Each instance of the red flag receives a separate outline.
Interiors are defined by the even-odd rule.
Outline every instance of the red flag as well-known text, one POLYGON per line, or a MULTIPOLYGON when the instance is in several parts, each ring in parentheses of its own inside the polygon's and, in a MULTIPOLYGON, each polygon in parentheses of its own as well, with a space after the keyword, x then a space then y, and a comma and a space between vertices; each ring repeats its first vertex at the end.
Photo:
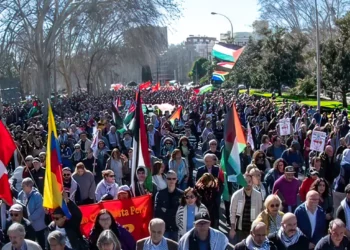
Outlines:
POLYGON ((154 86, 152 86, 152 92, 155 92, 159 90, 160 88, 160 82, 159 82, 154 86))
POLYGON ((144 83, 143 83, 139 85, 139 89, 140 91, 148 88, 151 86, 151 82, 149 81, 144 83))
POLYGON ((2 122, 0 120, 0 139, 1 143, 0 150, 0 196, 9 206, 13 204, 11 191, 10 186, 8 179, 8 175, 6 167, 9 163, 16 149, 16 147, 15 143, 10 134, 2 122))
POLYGON ((121 99, 122 98, 118 97, 117 102, 117 106, 118 108, 122 106, 121 99))
POLYGON ((199 88, 195 88, 196 89, 193 89, 194 92, 197 96, 199 94, 200 90, 199 88))

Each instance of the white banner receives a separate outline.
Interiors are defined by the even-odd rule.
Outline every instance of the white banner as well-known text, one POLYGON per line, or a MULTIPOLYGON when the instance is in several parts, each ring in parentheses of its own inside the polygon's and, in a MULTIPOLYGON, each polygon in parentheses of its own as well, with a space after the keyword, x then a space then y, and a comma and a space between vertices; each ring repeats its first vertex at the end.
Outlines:
POLYGON ((279 123, 280 135, 282 136, 291 134, 291 127, 290 120, 288 119, 281 119, 280 121, 279 119, 279 123))
POLYGON ((327 136, 325 132, 317 131, 314 130, 312 133, 311 144, 310 149, 319 152, 323 152, 325 147, 325 141, 327 136))

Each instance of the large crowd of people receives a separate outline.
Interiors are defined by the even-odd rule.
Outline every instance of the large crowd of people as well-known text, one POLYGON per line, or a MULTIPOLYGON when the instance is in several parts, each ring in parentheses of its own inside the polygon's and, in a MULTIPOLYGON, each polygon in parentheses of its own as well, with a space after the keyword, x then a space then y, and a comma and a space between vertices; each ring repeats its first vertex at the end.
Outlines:
POLYGON ((145 182, 149 169, 145 166, 137 166, 136 173, 132 177, 133 135, 131 130, 120 130, 114 122, 111 107, 117 98, 121 104, 119 111, 123 118, 128 115, 135 98, 136 89, 123 89, 96 98, 83 93, 72 97, 57 97, 52 101, 61 153, 64 191, 63 196, 72 217, 68 218, 60 206, 52 211, 43 207, 47 137, 47 119, 43 115, 46 104, 37 99, 4 106, 2 118, 18 147, 8 167, 10 188, 16 204, 9 206, 2 202, 1 215, 0 246, 5 250, 61 250, 65 249, 120 250, 178 249, 183 250, 226 250, 233 246, 235 250, 295 250, 307 250, 350 249, 350 135, 347 109, 338 109, 321 112, 313 107, 285 100, 281 102, 265 98, 236 93, 230 90, 219 89, 199 96, 192 89, 177 88, 156 91, 142 90, 141 97, 145 107, 144 113, 153 186, 152 190, 146 187, 145 182), (152 195, 153 218, 149 223, 149 238, 137 239, 115 219, 110 211, 102 209, 95 218, 94 224, 88 237, 83 236, 81 231, 82 213, 78 206, 113 200, 122 200, 144 195, 152 195), (221 167, 221 153, 225 143, 224 121, 232 104, 236 108, 247 142, 246 147, 240 155, 240 167, 246 182, 245 187, 228 180, 221 167), (326 132, 325 147, 319 153, 311 149, 311 142, 313 131, 326 132), (290 131, 285 135, 280 135, 280 119, 287 119, 290 123, 290 131), (182 109, 181 116, 172 123, 168 120, 180 105, 182 109), (167 103, 174 110, 161 110, 155 106, 167 103), (96 153, 92 147, 94 132, 97 136, 98 146, 96 153), (223 199, 224 188, 228 190, 229 198, 223 199), (131 185, 131 179, 135 177, 135 186, 131 185))

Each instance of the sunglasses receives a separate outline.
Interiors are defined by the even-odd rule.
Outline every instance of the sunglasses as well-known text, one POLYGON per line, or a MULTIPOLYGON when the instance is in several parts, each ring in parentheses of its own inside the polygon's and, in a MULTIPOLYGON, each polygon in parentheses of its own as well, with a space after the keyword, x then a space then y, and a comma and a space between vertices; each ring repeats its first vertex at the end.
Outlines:
POLYGON ((64 177, 70 177, 72 175, 70 174, 63 174, 64 177))
POLYGON ((108 177, 114 178, 116 176, 114 175, 109 175, 108 177))
POLYGON ((20 215, 18 214, 10 213, 10 216, 13 217, 18 217, 20 215))
POLYGON ((176 180, 176 178, 167 178, 167 180, 176 180))
POLYGON ((185 196, 185 199, 192 199, 197 198, 193 195, 189 195, 191 196, 185 196))
POLYGON ((279 204, 271 204, 270 206, 271 208, 275 208, 276 207, 277 208, 281 205, 279 204))

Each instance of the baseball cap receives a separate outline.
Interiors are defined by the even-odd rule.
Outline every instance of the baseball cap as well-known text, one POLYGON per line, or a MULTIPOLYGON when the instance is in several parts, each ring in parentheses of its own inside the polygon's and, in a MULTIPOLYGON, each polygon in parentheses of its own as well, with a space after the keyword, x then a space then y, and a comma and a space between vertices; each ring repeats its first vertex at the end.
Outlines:
POLYGON ((195 224, 201 222, 209 222, 210 224, 211 220, 210 222, 210 217, 208 213, 206 212, 199 212, 195 214, 195 224))
POLYGON ((295 173, 295 170, 293 166, 287 166, 284 171, 286 173, 295 173))
POLYGON ((34 158, 32 162, 35 163, 36 162, 40 162, 40 159, 36 157, 37 158, 34 158))
POLYGON ((22 212, 23 211, 23 207, 19 204, 15 204, 11 206, 9 210, 9 212, 13 211, 14 212, 22 212))
POLYGON ((130 191, 130 189, 127 185, 123 185, 119 187, 118 193, 124 193, 122 192, 126 193, 129 193, 130 191))

